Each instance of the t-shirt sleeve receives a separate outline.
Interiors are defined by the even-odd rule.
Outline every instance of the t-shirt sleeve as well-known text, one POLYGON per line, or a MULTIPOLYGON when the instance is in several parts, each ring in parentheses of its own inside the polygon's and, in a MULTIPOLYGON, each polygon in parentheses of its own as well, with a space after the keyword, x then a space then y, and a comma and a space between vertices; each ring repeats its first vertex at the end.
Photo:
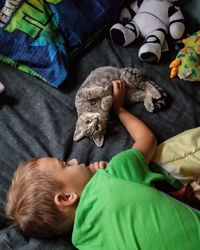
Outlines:
POLYGON ((153 181, 165 179, 162 175, 155 173, 151 172, 148 167, 141 152, 136 149, 130 149, 118 154, 112 158, 106 169, 106 172, 116 177, 127 180, 151 186, 153 181))

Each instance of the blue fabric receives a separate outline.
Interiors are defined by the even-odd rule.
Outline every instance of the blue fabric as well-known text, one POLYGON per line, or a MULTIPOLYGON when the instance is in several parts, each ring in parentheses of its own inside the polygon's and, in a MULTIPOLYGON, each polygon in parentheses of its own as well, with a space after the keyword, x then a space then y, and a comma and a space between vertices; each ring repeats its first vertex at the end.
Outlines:
POLYGON ((79 46, 91 36, 99 29, 102 29, 106 24, 110 23, 113 19, 118 17, 120 8, 126 2, 123 0, 83 0, 85 1, 79 0, 69 0, 67 1, 63 1, 62 4, 56 5, 51 5, 52 10, 54 14, 57 18, 59 25, 64 35, 68 45, 70 49, 72 49, 79 46))
POLYGON ((98 31, 101 30, 119 15, 120 10, 125 1, 121 0, 45 0, 25 0, 27 1, 19 0, 11 1, 0 0, 0 60, 10 64, 25 72, 30 73, 57 87, 65 80, 68 75, 69 69, 69 53, 73 50, 83 45, 93 35, 98 31))

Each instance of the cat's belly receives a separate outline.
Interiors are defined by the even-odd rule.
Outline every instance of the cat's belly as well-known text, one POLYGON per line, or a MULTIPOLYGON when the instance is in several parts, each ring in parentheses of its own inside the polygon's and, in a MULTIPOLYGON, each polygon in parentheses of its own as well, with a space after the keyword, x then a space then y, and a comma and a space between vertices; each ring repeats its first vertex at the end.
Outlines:
POLYGON ((111 84, 113 80, 117 80, 121 78, 120 77, 119 69, 111 66, 107 66, 105 67, 100 67, 92 71, 86 79, 83 84, 82 87, 96 87, 94 86, 104 87, 104 88, 111 84))

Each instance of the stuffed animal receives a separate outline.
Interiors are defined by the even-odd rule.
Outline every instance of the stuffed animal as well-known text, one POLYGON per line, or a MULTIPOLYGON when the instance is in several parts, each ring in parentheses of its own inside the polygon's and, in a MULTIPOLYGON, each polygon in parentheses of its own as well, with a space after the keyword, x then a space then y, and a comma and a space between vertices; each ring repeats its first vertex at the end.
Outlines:
POLYGON ((0 93, 4 91, 5 88, 3 84, 0 82, 0 93))
POLYGON ((176 57, 176 59, 170 64, 171 72, 170 77, 173 78, 178 74, 179 78, 187 81, 200 81, 200 30, 189 37, 183 40, 184 45, 185 43, 185 47, 181 49, 176 57))
POLYGON ((130 44, 134 41, 141 35, 145 39, 144 44, 140 47, 139 52, 139 58, 143 61, 149 63, 154 63, 159 61, 161 57, 161 48, 164 43, 168 31, 173 39, 180 39, 185 31, 184 19, 179 7, 173 5, 174 0, 136 0, 131 3, 130 6, 123 8, 120 15, 120 20, 122 23, 117 23, 112 26, 110 30, 110 35, 112 40, 116 43, 120 45, 126 46, 130 44), (121 24, 125 21, 126 21, 126 24, 121 24))

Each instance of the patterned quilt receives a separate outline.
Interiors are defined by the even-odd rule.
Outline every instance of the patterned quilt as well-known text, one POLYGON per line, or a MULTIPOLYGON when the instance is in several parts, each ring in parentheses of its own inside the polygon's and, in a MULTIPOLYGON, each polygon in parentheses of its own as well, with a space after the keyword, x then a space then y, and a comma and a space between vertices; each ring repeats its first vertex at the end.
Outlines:
POLYGON ((28 73, 38 77, 44 81, 56 87, 57 87, 65 80, 69 73, 69 61, 70 53, 93 40, 100 31, 117 17, 122 6, 126 2, 123 0, 0 0, 0 60, 28 73))

